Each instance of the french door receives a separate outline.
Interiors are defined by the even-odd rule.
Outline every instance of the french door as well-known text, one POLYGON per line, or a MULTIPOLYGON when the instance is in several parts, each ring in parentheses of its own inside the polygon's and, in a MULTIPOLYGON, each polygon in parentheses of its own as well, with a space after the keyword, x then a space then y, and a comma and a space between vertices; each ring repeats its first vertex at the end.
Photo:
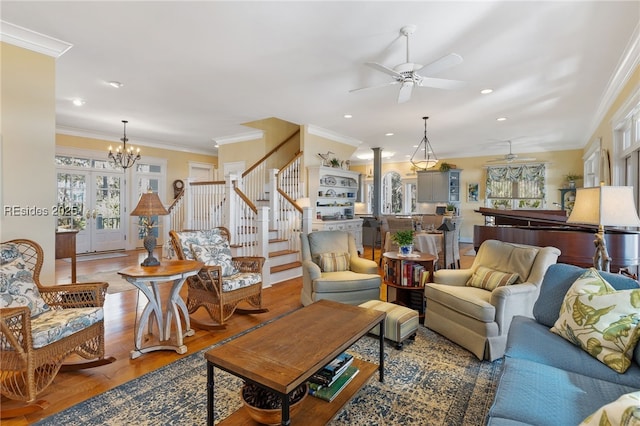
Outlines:
POLYGON ((58 202, 57 227, 62 228, 75 229, 79 230, 76 239, 76 252, 80 253, 124 249, 126 223, 123 219, 123 202, 125 178, 122 172, 103 170, 96 171, 92 170, 64 169, 58 168, 57 175, 57 198, 58 202))

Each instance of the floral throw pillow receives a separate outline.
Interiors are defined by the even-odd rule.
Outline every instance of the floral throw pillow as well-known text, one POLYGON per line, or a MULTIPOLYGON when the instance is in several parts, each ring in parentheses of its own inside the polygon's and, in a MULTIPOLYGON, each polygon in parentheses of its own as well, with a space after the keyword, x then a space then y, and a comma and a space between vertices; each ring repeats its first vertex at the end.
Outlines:
POLYGON ((617 372, 624 373, 631 364, 631 358, 634 348, 640 337, 640 289, 624 290, 616 291, 594 268, 590 268, 581 275, 572 285, 567 292, 560 310, 560 314, 551 331, 561 336, 570 342, 580 347, 592 356, 617 372))
POLYGON ((498 287, 503 286, 510 285, 516 282, 519 277, 518 273, 507 273, 480 266, 476 270, 466 283, 467 286, 475 287, 485 289, 491 291, 498 287))
POLYGON ((220 266, 222 271, 222 276, 229 276, 239 273, 238 269, 234 265, 232 259, 232 255, 230 247, 227 242, 224 240, 218 244, 210 245, 205 245, 191 244, 191 251, 195 259, 209 266, 220 266))
POLYGON ((0 269, 0 307, 15 307, 26 306, 30 309, 31 317, 35 317, 50 309, 40 295, 38 288, 33 279, 31 271, 27 269, 23 259, 20 257, 11 262, 3 265, 0 269))
POLYGON ((620 426, 640 426, 640 391, 623 395, 615 401, 605 405, 586 418, 579 426, 599 426, 603 425, 620 426))
POLYGON ((323 253, 316 256, 317 261, 316 262, 320 267, 323 272, 334 272, 345 271, 349 270, 350 262, 350 257, 349 253, 342 252, 340 253, 323 253))
POLYGON ((21 254, 17 245, 12 243, 8 243, 6 244, 2 244, 0 248, 0 265, 4 265, 13 261, 21 257, 21 254))

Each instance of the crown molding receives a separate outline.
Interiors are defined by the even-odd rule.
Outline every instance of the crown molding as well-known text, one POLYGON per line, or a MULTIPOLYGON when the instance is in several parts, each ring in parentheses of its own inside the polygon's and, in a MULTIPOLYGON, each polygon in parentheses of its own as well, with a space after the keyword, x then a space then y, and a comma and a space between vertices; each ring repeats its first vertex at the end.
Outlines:
POLYGON ((8 22, 0 19, 0 41, 8 43, 13 45, 56 58, 61 56, 71 48, 73 44, 48 36, 8 22))
MULTIPOLYGON (((154 141, 136 138, 130 143, 136 147, 141 146, 167 150, 212 156, 217 155, 217 150, 212 146, 211 150, 207 150, 175 145, 154 141)), ((82 137, 100 140, 113 143, 118 143, 114 141, 119 139, 123 135, 116 135, 96 132, 87 130, 61 126, 56 126, 56 133, 71 136, 82 137)))
POLYGON ((606 88, 586 137, 588 138, 586 144, 590 141, 599 124, 604 120, 609 110, 624 87, 629 81, 634 71, 640 64, 640 24, 638 24, 620 60, 615 72, 611 77, 606 88))
POLYGON ((260 130, 255 131, 247 132, 228 136, 214 137, 213 141, 219 145, 223 145, 230 144, 252 140, 255 140, 264 138, 264 131, 260 130))
POLYGON ((308 124, 310 125, 305 125, 306 131, 310 134, 318 136, 337 142, 357 147, 363 142, 356 139, 348 136, 342 135, 326 129, 314 125, 308 124))

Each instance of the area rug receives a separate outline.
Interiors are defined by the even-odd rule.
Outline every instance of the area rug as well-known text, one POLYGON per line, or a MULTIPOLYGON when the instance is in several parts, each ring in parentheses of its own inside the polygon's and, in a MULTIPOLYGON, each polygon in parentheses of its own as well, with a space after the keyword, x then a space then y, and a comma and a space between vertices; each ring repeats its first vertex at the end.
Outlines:
MULTIPOLYGON (((334 425, 484 425, 502 366, 502 360, 493 362, 479 361, 472 354, 420 325, 416 340, 405 344, 403 350, 398 350, 388 343, 385 349, 385 382, 377 382, 377 374, 363 387, 329 424, 334 425)), ((40 421, 37 425, 118 425, 134 423, 138 425, 206 425, 206 363, 203 350, 90 399, 64 411, 40 421)), ((241 380, 216 368, 215 373, 215 422, 226 417, 241 406, 240 395, 241 380)), ((378 339, 374 337, 365 336, 348 351, 359 358, 377 362, 378 339)))
POLYGON ((136 287, 122 278, 122 276, 117 273, 117 269, 113 271, 108 271, 86 275, 79 275, 76 280, 78 283, 87 282, 105 282, 109 283, 107 290, 107 294, 113 294, 136 289, 136 287))

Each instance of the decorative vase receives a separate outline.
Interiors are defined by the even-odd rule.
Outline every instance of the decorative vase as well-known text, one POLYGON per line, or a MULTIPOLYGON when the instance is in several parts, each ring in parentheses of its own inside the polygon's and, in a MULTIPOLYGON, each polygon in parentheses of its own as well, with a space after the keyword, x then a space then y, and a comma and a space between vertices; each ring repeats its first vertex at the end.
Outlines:
POLYGON ((405 245, 399 246, 400 250, 399 254, 403 256, 407 256, 412 254, 413 247, 412 243, 411 245, 405 245))
MULTIPOLYGON (((278 395, 265 389, 252 385, 245 384, 241 390, 241 396, 242 402, 250 417, 255 421, 262 424, 271 425, 280 425, 282 418, 281 397, 278 395), (255 406, 255 401, 251 400, 256 399, 262 401, 263 405, 275 407, 276 408, 260 408, 255 406), (254 394, 252 399, 250 394, 254 394)), ((290 397, 290 405, 289 409, 291 419, 301 406, 308 393, 307 383, 304 383, 294 390, 290 397)))

